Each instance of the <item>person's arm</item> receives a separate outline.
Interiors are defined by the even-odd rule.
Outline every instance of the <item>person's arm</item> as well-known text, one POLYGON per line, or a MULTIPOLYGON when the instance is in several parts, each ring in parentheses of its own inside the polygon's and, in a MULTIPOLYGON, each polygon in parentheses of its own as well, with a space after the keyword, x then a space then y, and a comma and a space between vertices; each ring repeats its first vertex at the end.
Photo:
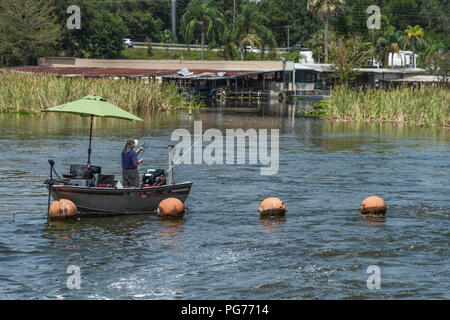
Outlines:
POLYGON ((138 149, 136 152, 136 154, 138 154, 142 151, 143 151, 144 148, 142 146, 139 148, 138 149))
POLYGON ((138 160, 137 158, 137 154, 135 151, 132 157, 133 165, 133 166, 137 167, 139 164, 143 162, 143 159, 138 160))

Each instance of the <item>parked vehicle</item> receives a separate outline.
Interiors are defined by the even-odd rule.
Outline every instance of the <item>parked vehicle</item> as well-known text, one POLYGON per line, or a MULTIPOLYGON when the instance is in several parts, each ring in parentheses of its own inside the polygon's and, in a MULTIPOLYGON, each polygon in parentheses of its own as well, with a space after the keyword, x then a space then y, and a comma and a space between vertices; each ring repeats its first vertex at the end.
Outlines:
POLYGON ((248 52, 250 52, 258 54, 262 52, 261 51, 259 48, 254 48, 250 46, 246 46, 247 53, 248 52))
POLYGON ((126 39, 123 39, 124 45, 125 47, 130 48, 134 46, 134 41, 128 38, 124 38, 126 39))
POLYGON ((388 62, 388 66, 391 67, 407 67, 411 68, 414 66, 413 59, 415 59, 417 64, 417 61, 418 55, 413 53, 412 51, 405 51, 401 50, 398 52, 393 52, 389 53, 388 62))

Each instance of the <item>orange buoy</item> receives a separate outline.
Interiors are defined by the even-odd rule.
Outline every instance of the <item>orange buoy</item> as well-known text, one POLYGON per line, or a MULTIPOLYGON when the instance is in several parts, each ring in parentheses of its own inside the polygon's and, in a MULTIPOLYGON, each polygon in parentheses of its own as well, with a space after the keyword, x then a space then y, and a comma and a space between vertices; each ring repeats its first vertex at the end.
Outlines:
POLYGON ((70 218, 75 217, 77 213, 77 209, 75 205, 72 201, 65 199, 60 199, 55 201, 51 204, 49 214, 50 212, 50 218, 70 218))
POLYGON ((181 218, 183 217, 185 212, 185 208, 183 202, 176 198, 167 198, 160 202, 157 212, 159 217, 164 218, 181 218))
POLYGON ((361 204, 360 210, 361 214, 366 215, 385 215, 386 211, 386 204, 384 200, 379 197, 375 196, 370 196, 363 200, 361 204))
POLYGON ((274 197, 270 197, 262 201, 260 205, 259 212, 261 217, 268 217, 273 216, 280 217, 284 216, 287 211, 284 202, 282 201, 278 198, 274 197))

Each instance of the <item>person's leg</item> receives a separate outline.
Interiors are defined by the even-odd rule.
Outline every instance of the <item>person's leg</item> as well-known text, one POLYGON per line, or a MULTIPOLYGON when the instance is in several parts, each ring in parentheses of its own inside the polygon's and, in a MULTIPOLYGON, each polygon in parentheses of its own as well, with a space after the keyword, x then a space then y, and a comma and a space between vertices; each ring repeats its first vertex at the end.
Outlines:
POLYGON ((132 177, 130 177, 130 183, 132 187, 134 187, 138 188, 140 183, 139 182, 139 174, 137 170, 137 169, 131 171, 132 173, 132 177))
POLYGON ((129 170, 123 170, 123 187, 127 188, 130 187, 130 181, 128 175, 129 170))

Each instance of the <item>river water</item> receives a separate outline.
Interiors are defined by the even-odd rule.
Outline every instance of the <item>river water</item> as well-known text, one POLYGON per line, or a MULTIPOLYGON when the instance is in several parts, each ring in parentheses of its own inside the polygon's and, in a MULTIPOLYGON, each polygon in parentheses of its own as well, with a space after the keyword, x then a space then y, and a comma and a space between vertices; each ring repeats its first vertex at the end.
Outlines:
POLYGON ((69 115, 0 115, 0 299, 390 299, 450 299, 450 270, 448 257, 450 204, 450 132, 445 129, 434 129, 392 124, 333 122, 296 116, 293 105, 230 105, 207 108, 197 113, 178 112, 153 115, 143 123, 96 118, 94 125, 92 163, 102 166, 102 172, 121 176, 120 153, 128 137, 140 138, 141 145, 154 127, 141 169, 155 167, 167 168, 167 148, 172 132, 177 128, 185 128, 193 132, 194 121, 202 121, 203 129, 216 128, 224 132, 228 128, 280 129, 279 170, 276 175, 266 176, 260 174, 260 166, 255 164, 191 165, 183 164, 175 168, 175 181, 194 181, 187 203, 188 212, 182 221, 162 221, 155 214, 93 218, 83 217, 74 221, 46 222, 47 192, 42 183, 49 175, 48 159, 54 159, 59 172, 66 171, 71 163, 85 163, 87 159, 89 120, 69 115), (369 195, 378 195, 386 201, 388 209, 384 220, 362 219, 359 209, 361 201, 369 195), (261 200, 273 196, 280 197, 286 204, 288 211, 284 219, 264 220, 259 218, 258 210, 261 200), (67 268, 72 265, 80 267, 80 289, 69 289, 67 268), (381 286, 369 290, 367 280, 381 286), (373 274, 369 266, 376 266, 378 271, 373 274))

